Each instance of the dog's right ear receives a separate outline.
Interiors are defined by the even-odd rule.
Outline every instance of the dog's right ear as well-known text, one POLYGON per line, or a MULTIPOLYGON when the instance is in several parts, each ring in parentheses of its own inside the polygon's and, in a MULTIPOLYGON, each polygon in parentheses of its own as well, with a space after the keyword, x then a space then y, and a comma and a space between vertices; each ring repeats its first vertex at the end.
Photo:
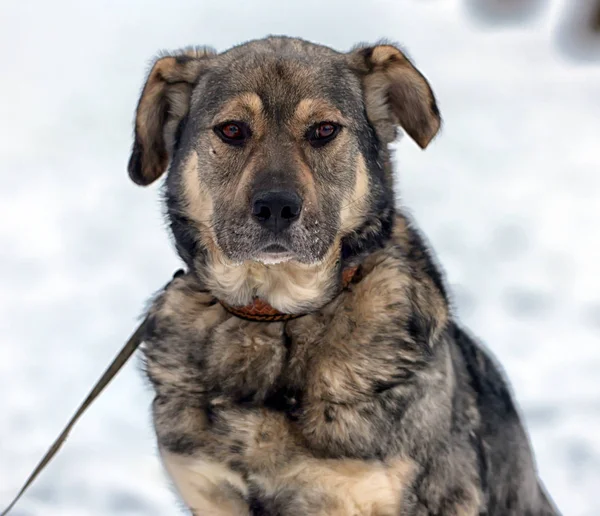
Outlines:
POLYGON ((202 72, 207 67, 211 57, 216 56, 215 50, 204 48, 184 50, 172 55, 161 56, 154 62, 142 92, 136 111, 134 144, 128 166, 129 177, 136 183, 145 186, 151 184, 164 173, 170 160, 176 132, 180 123, 188 114, 193 87, 202 72))

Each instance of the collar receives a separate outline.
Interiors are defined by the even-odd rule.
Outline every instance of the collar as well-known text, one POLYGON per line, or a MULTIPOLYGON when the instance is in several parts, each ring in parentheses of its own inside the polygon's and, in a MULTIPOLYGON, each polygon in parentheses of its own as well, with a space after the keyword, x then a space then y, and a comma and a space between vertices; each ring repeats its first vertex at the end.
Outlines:
MULTIPOLYGON (((250 304, 240 307, 234 307, 219 299, 219 303, 230 313, 240 318, 252 321, 265 322, 287 321, 293 319, 306 315, 306 313, 302 313, 292 314, 281 312, 274 308, 267 302, 259 298, 255 298, 250 304)), ((345 268, 342 273, 342 289, 346 289, 352 281, 358 269, 358 266, 354 266, 345 268)))

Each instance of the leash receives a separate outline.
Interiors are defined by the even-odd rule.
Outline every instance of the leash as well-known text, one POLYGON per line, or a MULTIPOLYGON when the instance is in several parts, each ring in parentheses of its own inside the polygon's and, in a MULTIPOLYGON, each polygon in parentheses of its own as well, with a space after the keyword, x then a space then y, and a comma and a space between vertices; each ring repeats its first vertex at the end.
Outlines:
MULTIPOLYGON (((7 516, 38 476, 46 467, 54 457, 66 440, 70 432, 82 415, 116 375, 141 344, 146 328, 148 319, 145 319, 131 336, 124 346, 106 370, 71 418, 68 423, 30 475, 18 493, 8 506, 1 512, 0 516, 7 516)), ((221 301, 225 309, 234 315, 247 320, 269 322, 290 320, 305 314, 286 314, 278 311, 265 302, 255 299, 251 304, 245 307, 233 307, 221 301)), ((359 267, 349 267, 342 272, 342 288, 347 288, 354 278, 359 267)), ((179 270, 172 276, 175 278, 183 274, 184 270, 179 270)))
POLYGON ((6 516, 13 508, 19 500, 38 476, 45 468, 59 450, 67 438, 71 430, 82 415, 109 383, 119 371, 139 346, 141 342, 146 329, 147 318, 140 325, 117 355, 71 418, 64 429, 46 453, 29 477, 19 492, 6 509, 0 513, 0 516, 6 516))

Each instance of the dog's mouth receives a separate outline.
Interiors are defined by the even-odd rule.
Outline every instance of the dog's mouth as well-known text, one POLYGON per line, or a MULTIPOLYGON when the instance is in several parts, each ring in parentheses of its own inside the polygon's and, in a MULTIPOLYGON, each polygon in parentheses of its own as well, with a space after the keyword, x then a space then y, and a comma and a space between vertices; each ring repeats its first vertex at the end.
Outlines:
POLYGON ((243 222, 237 224, 231 223, 223 218, 215 223, 214 228, 215 243, 228 261, 239 264, 246 262, 253 262, 271 265, 292 261, 304 264, 314 264, 320 262, 325 256, 335 239, 334 231, 325 231, 324 224, 310 224, 306 227, 299 225, 276 234, 243 222))
POLYGON ((275 264, 289 261, 294 258, 295 253, 281 243, 272 243, 262 248, 256 257, 256 261, 266 264, 275 264))
POLYGON ((262 253, 268 254, 272 254, 276 255, 284 253, 290 253, 289 249, 285 246, 277 243, 278 244, 271 244, 262 249, 262 253))

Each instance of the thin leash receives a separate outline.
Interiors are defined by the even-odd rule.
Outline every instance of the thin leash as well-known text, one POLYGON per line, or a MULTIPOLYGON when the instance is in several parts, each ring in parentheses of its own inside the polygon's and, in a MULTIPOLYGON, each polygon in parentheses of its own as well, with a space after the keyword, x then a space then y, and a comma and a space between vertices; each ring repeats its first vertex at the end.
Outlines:
POLYGON ((0 515, 5 516, 10 512, 19 500, 38 476, 42 472, 59 450, 66 440, 70 432, 76 423, 86 410, 110 382, 136 350, 142 341, 146 328, 147 318, 140 325, 127 342, 95 385, 86 398, 69 421, 64 429, 46 453, 29 477, 19 492, 9 505, 0 515))
MULTIPOLYGON (((46 467, 54 457, 66 440, 71 430, 83 414, 116 375, 141 344, 147 327, 148 318, 146 318, 135 331, 92 389, 86 398, 71 418, 68 423, 30 475, 16 496, 4 511, 0 513, 0 516, 7 516, 38 476, 46 467)), ((244 307, 234 307, 220 301, 224 308, 232 314, 243 319, 259 322, 266 322, 285 321, 300 317, 307 314, 289 314, 280 312, 259 299, 255 299, 251 304, 244 307)), ((355 277, 358 267, 349 267, 342 272, 342 287, 346 289, 355 277)), ((179 270, 173 275, 174 279, 183 274, 184 270, 179 270)))
MULTIPOLYGON (((62 446, 66 440, 71 430, 83 414, 106 387, 142 343, 147 328, 148 320, 147 316, 131 336, 124 346, 94 386, 88 395, 71 418, 68 423, 30 475, 21 489, 6 509, 1 512, 0 516, 6 516, 14 507, 35 480, 51 461, 62 446)), ((185 273, 181 269, 174 272, 173 279, 185 273)), ((170 282, 163 288, 165 289, 169 286, 170 282)))

